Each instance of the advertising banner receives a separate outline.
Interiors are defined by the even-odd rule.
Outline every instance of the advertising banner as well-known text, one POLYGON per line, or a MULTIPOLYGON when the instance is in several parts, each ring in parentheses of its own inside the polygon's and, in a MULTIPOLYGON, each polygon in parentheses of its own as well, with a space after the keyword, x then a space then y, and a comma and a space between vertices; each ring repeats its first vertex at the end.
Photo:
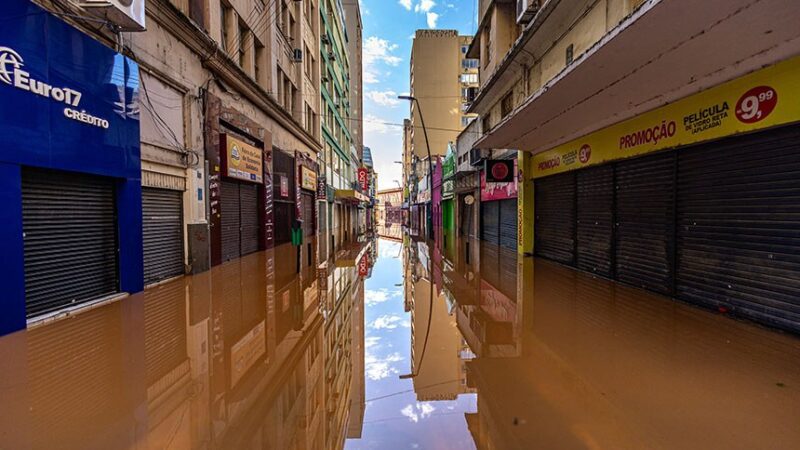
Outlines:
POLYGON ((800 95, 800 58, 794 58, 710 89, 620 123, 534 156, 533 163, 533 177, 537 178, 606 162, 746 132, 767 128, 800 120, 800 103, 796 100, 800 95))
POLYGON ((222 159, 223 167, 223 172, 227 177, 249 182, 263 184, 263 150, 237 139, 229 135, 221 135, 221 144, 223 145, 224 155, 222 159))

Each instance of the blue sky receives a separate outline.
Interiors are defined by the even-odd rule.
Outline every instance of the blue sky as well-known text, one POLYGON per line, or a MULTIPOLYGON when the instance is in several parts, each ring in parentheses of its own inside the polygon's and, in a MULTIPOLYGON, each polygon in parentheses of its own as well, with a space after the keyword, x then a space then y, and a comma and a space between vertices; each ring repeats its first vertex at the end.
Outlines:
POLYGON ((364 119, 365 145, 372 149, 380 189, 388 189, 396 186, 393 180, 401 180, 401 166, 393 163, 402 158, 402 121, 410 114, 407 102, 397 101, 396 96, 409 91, 409 62, 413 33, 418 29, 456 29, 462 34, 471 34, 475 26, 474 16, 476 0, 360 0, 364 30, 363 54, 364 58, 364 119))

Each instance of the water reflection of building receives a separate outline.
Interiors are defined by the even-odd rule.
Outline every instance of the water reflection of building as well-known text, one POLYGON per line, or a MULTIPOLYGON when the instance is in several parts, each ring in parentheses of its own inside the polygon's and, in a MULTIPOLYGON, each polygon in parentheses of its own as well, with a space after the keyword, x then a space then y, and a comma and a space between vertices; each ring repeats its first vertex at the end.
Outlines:
MULTIPOLYGON (((1 446, 11 448, 343 448, 345 429, 355 434, 363 419, 363 381, 353 376, 352 367, 363 367, 363 326, 358 330, 358 320, 363 320, 363 283, 355 263, 336 268, 324 279, 317 276, 316 261, 304 261, 298 275, 296 247, 286 246, 221 265, 204 274, 174 280, 123 301, 104 305, 73 317, 43 325, 0 339, 0 396, 5 400, 0 412, 1 446), (324 305, 340 285, 331 311, 324 305)), ((364 255, 371 254, 371 247, 365 245, 364 255)))
POLYGON ((409 261, 412 265, 410 277, 405 284, 410 284, 406 299, 410 300, 411 322, 411 366, 415 391, 418 401, 453 400, 461 394, 474 391, 467 387, 465 362, 471 358, 472 354, 457 327, 453 299, 442 286, 442 255, 434 245, 431 249, 425 242, 416 242, 409 246, 409 261))
POLYGON ((403 230, 402 225, 398 224, 391 224, 379 223, 376 228, 378 236, 382 238, 392 240, 400 243, 403 239, 403 230))

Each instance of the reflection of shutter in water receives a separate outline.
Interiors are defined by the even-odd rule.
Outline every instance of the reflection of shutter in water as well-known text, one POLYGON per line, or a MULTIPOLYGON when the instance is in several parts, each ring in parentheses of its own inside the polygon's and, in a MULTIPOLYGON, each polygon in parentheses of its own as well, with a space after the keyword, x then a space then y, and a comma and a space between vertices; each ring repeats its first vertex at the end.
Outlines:
POLYGON ((146 291, 144 295, 145 337, 145 363, 148 386, 159 380, 181 364, 187 357, 186 304, 183 280, 177 280, 146 291))
POLYGON ((103 438, 114 439, 107 432, 113 429, 120 430, 122 418, 133 416, 133 407, 126 399, 136 399, 136 386, 125 382, 122 365, 136 347, 122 349, 121 303, 115 303, 85 312, 74 318, 53 323, 28 331, 28 340, 31 430, 31 448, 110 448, 119 446, 119 442, 103 442, 103 438))
POLYGON ((117 268, 117 232, 114 185, 111 180, 101 178, 57 172, 24 169, 22 177, 22 188, 25 274, 27 316, 31 317, 109 295, 118 291, 117 268))

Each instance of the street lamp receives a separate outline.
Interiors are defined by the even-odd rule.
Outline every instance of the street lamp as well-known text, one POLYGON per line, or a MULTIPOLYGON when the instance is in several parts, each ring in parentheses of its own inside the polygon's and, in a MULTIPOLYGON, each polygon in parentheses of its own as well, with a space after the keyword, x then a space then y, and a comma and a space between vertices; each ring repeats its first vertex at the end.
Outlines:
MULTIPOLYGON (((433 173, 432 166, 432 160, 428 135, 419 101, 416 97, 412 96, 400 95, 397 99, 410 101, 416 103, 417 109, 420 117, 420 121, 422 126, 425 139, 428 158, 428 188, 431 192, 431 203, 433 198, 433 181, 432 177, 433 173)), ((432 226, 429 225, 428 235, 429 239, 432 232, 432 226)), ((432 217, 430 224, 432 225, 432 217)))
POLYGON ((397 181, 396 179, 392 181, 398 185, 399 186, 397 187, 402 189, 402 186, 398 179, 397 181))

